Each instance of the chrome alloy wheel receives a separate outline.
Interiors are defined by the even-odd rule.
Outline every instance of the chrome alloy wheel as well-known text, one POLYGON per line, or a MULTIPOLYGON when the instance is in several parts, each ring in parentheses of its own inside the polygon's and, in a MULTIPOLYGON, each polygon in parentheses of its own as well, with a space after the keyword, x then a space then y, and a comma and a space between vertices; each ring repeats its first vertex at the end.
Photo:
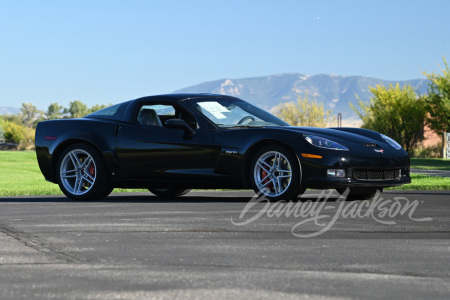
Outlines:
POLYGON ((255 165, 254 170, 254 181, 259 191, 260 191, 265 195, 271 197, 276 197, 286 192, 290 185, 292 180, 292 169, 289 161, 282 153, 275 151, 269 151, 260 156, 255 165))
POLYGON ((79 149, 74 149, 66 154, 61 163, 60 168, 60 174, 61 182, 66 190, 73 195, 82 195, 87 193, 93 186, 95 182, 97 170, 95 162, 91 155, 86 151, 79 149))

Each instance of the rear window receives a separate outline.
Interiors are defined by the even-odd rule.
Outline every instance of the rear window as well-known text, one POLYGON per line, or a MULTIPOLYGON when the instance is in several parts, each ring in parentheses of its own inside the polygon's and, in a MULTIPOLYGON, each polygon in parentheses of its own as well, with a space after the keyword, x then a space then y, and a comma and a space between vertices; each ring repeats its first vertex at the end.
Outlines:
POLYGON ((95 118, 106 119, 117 120, 121 120, 123 114, 129 102, 125 102, 108 107, 105 108, 92 113, 84 117, 89 118, 95 118))

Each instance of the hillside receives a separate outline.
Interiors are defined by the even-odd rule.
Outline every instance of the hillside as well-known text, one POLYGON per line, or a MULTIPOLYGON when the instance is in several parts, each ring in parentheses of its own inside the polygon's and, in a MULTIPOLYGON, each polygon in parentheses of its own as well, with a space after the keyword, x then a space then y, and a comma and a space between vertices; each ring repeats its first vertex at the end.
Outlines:
POLYGON ((19 108, 7 107, 1 107, 0 105, 0 115, 2 115, 15 114, 20 112, 20 109, 19 108))
MULTIPOLYGON (((364 101, 369 101, 372 94, 369 91, 369 86, 375 87, 377 84, 387 86, 391 84, 395 85, 397 82, 359 76, 317 75, 311 76, 295 73, 293 74, 283 74, 259 77, 236 79, 225 79, 202 83, 175 91, 177 93, 209 93, 224 94, 239 97, 252 103, 264 109, 269 110, 280 103, 295 100, 297 94, 304 95, 306 92, 312 98, 324 103, 326 109, 331 109, 334 115, 341 112, 345 121, 353 121, 359 119, 355 112, 350 108, 349 103, 357 104, 356 94, 364 101)), ((405 81, 397 81, 401 86, 408 84, 412 86, 421 94, 426 93, 427 87, 427 80, 423 79, 416 79, 405 81)))

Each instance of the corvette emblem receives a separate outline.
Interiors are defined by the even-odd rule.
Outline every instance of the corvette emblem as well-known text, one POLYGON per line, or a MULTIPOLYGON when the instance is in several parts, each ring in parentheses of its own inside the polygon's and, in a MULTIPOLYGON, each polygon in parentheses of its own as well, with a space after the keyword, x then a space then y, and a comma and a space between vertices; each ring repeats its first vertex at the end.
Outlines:
POLYGON ((374 151, 379 153, 383 153, 385 151, 382 149, 374 149, 374 151))

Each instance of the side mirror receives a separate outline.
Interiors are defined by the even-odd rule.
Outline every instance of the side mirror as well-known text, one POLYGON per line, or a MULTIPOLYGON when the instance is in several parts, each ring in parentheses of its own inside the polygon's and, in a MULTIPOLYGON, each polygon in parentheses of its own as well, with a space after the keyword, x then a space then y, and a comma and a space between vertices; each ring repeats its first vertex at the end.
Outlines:
POLYGON ((195 133, 193 129, 188 125, 188 123, 181 119, 169 119, 164 123, 165 127, 170 128, 182 129, 185 133, 187 137, 192 137, 195 133))

